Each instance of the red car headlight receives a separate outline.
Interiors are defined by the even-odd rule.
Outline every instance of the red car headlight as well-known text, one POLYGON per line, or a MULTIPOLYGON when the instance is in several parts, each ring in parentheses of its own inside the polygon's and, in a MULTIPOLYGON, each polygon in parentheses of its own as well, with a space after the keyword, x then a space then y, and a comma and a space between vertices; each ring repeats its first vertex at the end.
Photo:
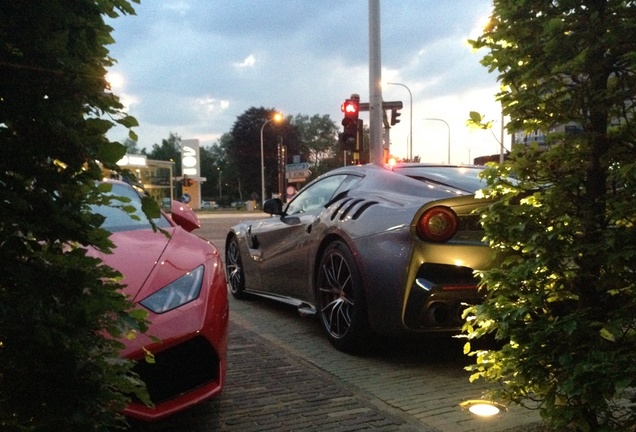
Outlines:
POLYGON ((422 214, 417 222, 416 229, 418 236, 425 241, 436 242, 445 242, 449 240, 456 234, 458 227, 458 218, 456 214, 451 208, 443 206, 437 206, 429 209, 422 214))
POLYGON ((196 299, 199 295, 201 290, 204 271, 204 266, 201 265, 153 294, 140 301, 140 304, 157 314, 164 313, 190 302, 196 299))

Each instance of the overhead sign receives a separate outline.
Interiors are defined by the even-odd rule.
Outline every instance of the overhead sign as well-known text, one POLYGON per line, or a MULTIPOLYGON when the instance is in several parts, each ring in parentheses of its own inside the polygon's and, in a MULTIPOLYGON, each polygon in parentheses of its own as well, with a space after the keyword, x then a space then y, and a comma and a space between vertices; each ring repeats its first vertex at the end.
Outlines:
POLYGON ((307 179, 303 177, 299 177, 299 178, 294 177, 294 178, 287 179, 288 182, 293 183, 298 183, 305 182, 307 179))
POLYGON ((286 170, 287 172, 294 171, 301 171, 308 170, 309 168, 309 163, 305 162, 300 163, 286 164, 286 170))
MULTIPOLYGON (((382 104, 382 109, 385 110, 402 109, 404 104, 400 101, 383 101, 382 104)), ((369 103, 360 103, 359 106, 359 111, 369 111, 369 103)))
POLYGON ((303 180, 311 175, 311 171, 307 169, 303 170, 298 170, 290 171, 286 172, 286 179, 303 179, 303 180))

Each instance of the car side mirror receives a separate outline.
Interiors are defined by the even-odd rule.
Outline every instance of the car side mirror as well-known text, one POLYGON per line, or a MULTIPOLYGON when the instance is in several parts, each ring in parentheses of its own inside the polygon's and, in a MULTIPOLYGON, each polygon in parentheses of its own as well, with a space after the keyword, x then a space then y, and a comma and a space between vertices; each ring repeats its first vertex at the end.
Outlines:
POLYGON ((283 205, 282 201, 278 198, 272 198, 274 199, 269 199, 264 202, 263 209, 264 212, 271 215, 284 215, 283 209, 283 205))
POLYGON ((193 231, 195 229, 200 228, 200 223, 199 219, 192 209, 186 205, 176 200, 172 200, 171 209, 171 216, 173 221, 184 229, 189 232, 193 231))

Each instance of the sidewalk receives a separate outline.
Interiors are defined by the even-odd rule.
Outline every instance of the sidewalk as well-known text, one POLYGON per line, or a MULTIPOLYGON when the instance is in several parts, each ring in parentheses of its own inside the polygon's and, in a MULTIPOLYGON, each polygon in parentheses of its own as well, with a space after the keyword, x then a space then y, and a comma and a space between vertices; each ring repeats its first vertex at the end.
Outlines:
POLYGON ((414 348, 415 353, 402 349, 369 357, 355 357, 338 352, 328 343, 316 321, 299 318, 293 310, 271 302, 231 300, 228 371, 226 385, 220 397, 157 424, 135 425, 134 432, 208 432, 217 431, 246 432, 273 431, 290 432, 294 431, 446 432, 536 432, 537 413, 515 408, 492 418, 480 419, 460 409, 458 405, 463 400, 475 398, 483 388, 466 383, 461 358, 449 353, 449 347, 439 342, 434 347, 414 348))
POLYGON ((270 431, 290 432, 303 431, 311 432, 334 431, 419 432, 437 432, 436 429, 423 427, 420 422, 379 403, 369 398, 367 394, 338 381, 332 376, 293 356, 288 355, 267 343, 259 336, 235 323, 230 324, 230 345, 228 374, 225 389, 220 397, 161 422, 145 424, 135 423, 131 429, 136 432, 200 432, 223 431, 251 432, 270 431))

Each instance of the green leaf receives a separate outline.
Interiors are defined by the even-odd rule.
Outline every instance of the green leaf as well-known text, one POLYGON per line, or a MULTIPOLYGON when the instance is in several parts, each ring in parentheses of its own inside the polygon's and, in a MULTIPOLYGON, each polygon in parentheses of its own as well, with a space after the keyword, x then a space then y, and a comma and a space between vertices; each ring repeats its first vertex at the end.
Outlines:
POLYGON ((145 361, 150 364, 155 364, 155 355, 151 351, 144 347, 141 348, 143 349, 145 356, 145 361))
POLYGON ((614 336, 610 330, 609 330, 605 327, 603 327, 600 331, 599 333, 602 338, 611 342, 615 342, 616 341, 614 336))
POLYGON ((142 199, 142 210, 147 217, 151 219, 155 219, 161 216, 161 211, 159 205, 153 198, 145 195, 142 199))
POLYGON ((114 142, 105 142, 100 146, 99 151, 97 157, 99 161, 110 164, 115 164, 125 156, 126 152, 126 148, 122 144, 114 142))
POLYGON ((139 124, 136 118, 132 116, 129 115, 125 117, 117 120, 118 123, 125 127, 130 129, 130 128, 139 126, 139 124))
POLYGON ((483 118, 483 116, 478 112, 474 111, 470 111, 469 116, 470 120, 474 122, 475 123, 481 123, 483 118))
POLYGON ((138 136, 132 129, 128 131, 128 136, 132 141, 137 142, 138 140, 138 136))

